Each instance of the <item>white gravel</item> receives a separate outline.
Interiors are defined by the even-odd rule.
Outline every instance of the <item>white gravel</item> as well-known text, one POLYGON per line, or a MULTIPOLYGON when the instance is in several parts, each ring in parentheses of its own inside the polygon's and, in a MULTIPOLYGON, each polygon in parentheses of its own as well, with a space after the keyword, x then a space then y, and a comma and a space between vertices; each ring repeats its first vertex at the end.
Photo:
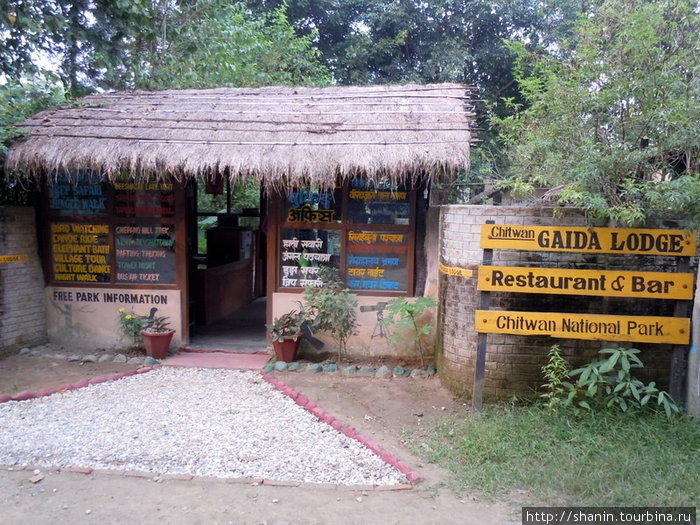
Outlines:
POLYGON ((229 478, 260 478, 270 480, 361 485, 389 485, 407 482, 405 476, 357 441, 337 432, 275 389, 256 372, 227 370, 162 367, 151 372, 27 401, 10 401, 0 405, 0 464, 45 467, 77 467, 145 471, 156 475, 183 474, 229 478))

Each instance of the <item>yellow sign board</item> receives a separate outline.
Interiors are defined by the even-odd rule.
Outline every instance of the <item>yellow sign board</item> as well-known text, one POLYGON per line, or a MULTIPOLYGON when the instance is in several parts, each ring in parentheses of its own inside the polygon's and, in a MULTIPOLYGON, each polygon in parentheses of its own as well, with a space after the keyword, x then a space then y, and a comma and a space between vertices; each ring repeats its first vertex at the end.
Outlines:
POLYGON ((486 291, 498 291, 505 292, 623 297, 663 299, 692 300, 693 296, 694 275, 690 273, 678 273, 566 269, 480 266, 478 272, 477 290, 486 291))
POLYGON ((15 254, 11 255, 0 255, 0 263, 9 263, 26 262, 28 259, 28 255, 24 254, 15 254))
POLYGON ((682 230, 614 228, 599 228, 551 226, 506 225, 483 224, 481 230, 481 247, 485 249, 500 249, 542 251, 633 254, 652 255, 695 256, 697 252, 697 232, 688 233, 682 230))
POLYGON ((439 271, 444 274, 449 275, 458 276, 466 278, 471 278, 473 275, 473 270, 456 267, 449 267, 440 262, 439 265, 439 271))
POLYGON ((589 314, 580 314, 483 310, 477 310, 475 321, 476 331, 482 333, 492 333, 522 335, 537 335, 573 339, 630 342, 689 344, 690 320, 686 318, 589 314))

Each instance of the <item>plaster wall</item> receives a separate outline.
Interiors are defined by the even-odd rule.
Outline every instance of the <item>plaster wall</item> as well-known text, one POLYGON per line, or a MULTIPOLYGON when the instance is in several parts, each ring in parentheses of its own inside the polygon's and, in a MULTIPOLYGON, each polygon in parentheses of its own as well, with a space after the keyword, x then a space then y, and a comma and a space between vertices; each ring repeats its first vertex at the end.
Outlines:
MULTIPOLYGON (((373 359, 388 358, 418 363, 420 356, 412 341, 413 334, 406 334, 399 342, 394 342, 390 336, 394 333, 390 327, 385 327, 380 324, 381 314, 380 303, 389 301, 391 297, 369 296, 358 296, 357 319, 357 334, 351 337, 348 342, 348 357, 373 359)), ((299 309, 299 303, 303 301, 302 294, 275 293, 273 297, 273 319, 278 317, 287 312, 299 309)), ((314 334, 315 337, 324 343, 323 347, 317 349, 307 341, 303 339, 301 349, 302 357, 329 353, 336 356, 337 346, 333 339, 324 334, 314 334)), ((424 340, 426 349, 430 349, 432 355, 425 357, 426 362, 433 362, 434 335, 424 340)), ((425 321, 434 325, 436 312, 426 312, 425 321)))
POLYGON ((46 319, 49 339, 53 342, 69 348, 78 341, 81 346, 89 345, 107 350, 125 349, 133 346, 133 342, 123 334, 118 325, 119 308, 123 308, 138 315, 148 315, 152 307, 157 308, 156 316, 169 316, 170 327, 176 330, 171 344, 172 348, 180 346, 182 333, 179 290, 95 288, 47 286, 45 290, 46 304, 46 319))

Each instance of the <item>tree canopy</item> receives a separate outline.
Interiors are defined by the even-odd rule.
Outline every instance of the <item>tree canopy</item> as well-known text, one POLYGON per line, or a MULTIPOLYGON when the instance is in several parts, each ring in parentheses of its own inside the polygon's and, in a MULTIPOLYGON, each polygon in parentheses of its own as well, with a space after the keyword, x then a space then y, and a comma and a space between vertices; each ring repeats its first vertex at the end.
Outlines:
POLYGON ((698 176, 700 107, 698 103, 698 13, 694 2, 687 0, 604 0, 594 11, 580 18, 575 27, 573 40, 560 42, 555 54, 529 50, 522 42, 511 41, 509 47, 519 56, 515 73, 525 103, 521 105, 511 99, 509 103, 516 111, 513 116, 497 119, 502 139, 509 149, 514 190, 530 192, 536 187, 549 188, 553 202, 579 207, 593 218, 611 219, 627 225, 643 222, 649 213, 668 211, 700 220, 700 180, 698 176))

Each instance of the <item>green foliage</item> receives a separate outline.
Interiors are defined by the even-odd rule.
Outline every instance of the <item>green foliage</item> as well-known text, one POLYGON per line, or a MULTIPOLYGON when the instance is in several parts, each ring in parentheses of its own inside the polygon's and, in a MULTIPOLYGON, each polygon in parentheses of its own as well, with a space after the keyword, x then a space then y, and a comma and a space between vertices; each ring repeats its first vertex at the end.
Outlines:
POLYGON ((123 308, 118 309, 118 323, 120 328, 125 335, 131 339, 135 347, 140 347, 142 343, 142 340, 140 332, 144 329, 149 317, 136 314, 132 311, 127 311, 123 308))
POLYGON ((395 344, 403 340, 405 336, 404 332, 409 331, 413 333, 413 342, 418 349, 421 361, 421 366, 424 366, 424 350, 422 338, 430 334, 433 326, 428 322, 420 321, 421 316, 425 313, 428 308, 436 307, 437 303, 430 297, 418 297, 412 301, 410 301, 404 297, 398 297, 387 302, 384 317, 381 322, 385 325, 392 328, 392 334, 390 337, 395 344))
POLYGON ((284 6, 253 19, 241 4, 220 0, 209 0, 195 4, 188 12, 172 13, 167 38, 153 52, 142 59, 142 67, 136 71, 135 85, 150 89, 160 89, 170 87, 199 88, 229 86, 298 85, 329 84, 331 75, 319 63, 313 44, 313 35, 298 37, 287 20, 284 6))
POLYGON ((548 363, 542 367, 542 372, 547 382, 542 386, 546 391, 539 396, 547 401, 547 406, 551 409, 557 409, 568 392, 565 385, 569 377, 570 369, 569 363, 561 355, 559 345, 553 345, 550 349, 548 356, 548 363))
MULTIPOLYGON (((46 81, 38 79, 30 82, 21 82, 10 79, 4 84, 0 84, 0 163, 4 162, 4 157, 10 144, 19 137, 26 135, 25 131, 13 125, 23 120, 35 113, 46 108, 67 103, 62 90, 58 87, 46 81)), ((31 188, 26 186, 27 182, 13 178, 3 177, 0 181, 0 205, 28 205, 31 201, 31 188)))
POLYGON ((509 42, 509 48, 518 55, 515 73, 522 96, 505 101, 516 111, 513 115, 493 119, 510 154, 514 187, 524 192, 539 187, 550 187, 557 203, 581 208, 592 218, 611 219, 627 225, 638 223, 657 210, 679 213, 667 203, 683 198, 677 194, 683 188, 697 195, 699 150, 697 123, 700 119, 698 99, 698 38, 693 38, 699 22, 695 3, 689 0, 604 0, 590 13, 580 18, 575 27, 573 39, 560 41, 555 53, 532 49, 523 42, 509 42), (681 184, 674 181, 680 177, 689 177, 681 184))
POLYGON ((467 416, 454 421, 441 421, 425 433, 408 437, 416 453, 452 472, 456 490, 462 493, 467 491, 511 501, 514 495, 530 504, 550 504, 594 506, 654 505, 693 506, 700 500, 700 456, 697 451, 700 440, 700 424, 693 419, 680 417, 668 420, 646 412, 625 413, 608 411, 598 413, 561 411, 553 412, 544 406, 534 405, 515 407, 508 405, 497 405, 484 410, 478 418, 467 416))
MULTIPOLYGON (((659 391, 654 382, 645 384, 630 373, 635 368, 642 368, 644 363, 638 358, 639 349, 601 349, 598 354, 609 356, 603 359, 596 359, 584 367, 570 371, 569 377, 578 379, 573 383, 566 381, 560 381, 556 393, 550 389, 549 406, 553 407, 557 405, 596 412, 607 409, 616 408, 622 411, 650 409, 654 411, 663 410, 669 420, 674 413, 679 413, 679 409, 671 397, 664 391, 659 391)), ((561 362, 557 367, 557 378, 561 380, 561 362)), ((550 366, 553 361, 550 356, 550 366)))
POLYGON ((330 82, 330 73, 319 63, 314 44, 314 33, 299 37, 287 21, 285 7, 269 10, 255 17, 239 3, 222 0, 180 0, 161 2, 146 0, 115 1, 111 0, 29 0, 15 3, 0 15, 0 28, 7 43, 0 51, 0 74, 17 81, 39 74, 59 80, 70 97, 77 97, 98 89, 167 88, 309 84, 325 84, 330 82))
POLYGON ((273 323, 267 324, 266 326, 273 341, 283 341, 286 339, 296 339, 301 336, 301 329, 304 322, 304 315, 303 311, 294 311, 288 312, 279 317, 274 319, 273 323))
POLYGON ((303 291, 304 305, 304 317, 309 320, 309 326, 314 331, 327 332, 337 342, 339 362, 346 349, 347 339, 356 333, 356 323, 357 315, 356 308, 358 304, 356 294, 351 293, 348 288, 344 288, 337 269, 329 266, 322 266, 319 275, 323 282, 323 286, 319 288, 308 287, 303 291))

